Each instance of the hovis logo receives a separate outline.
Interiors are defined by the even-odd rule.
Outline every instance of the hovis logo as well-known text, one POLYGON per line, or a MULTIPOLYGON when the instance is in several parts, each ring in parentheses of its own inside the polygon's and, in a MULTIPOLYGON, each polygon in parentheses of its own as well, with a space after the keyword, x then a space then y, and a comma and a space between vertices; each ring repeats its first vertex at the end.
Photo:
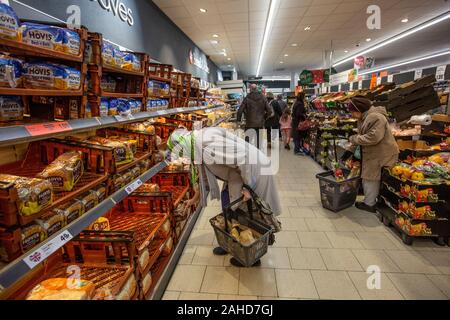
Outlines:
POLYGON ((98 2, 102 9, 112 13, 114 16, 118 16, 123 22, 127 22, 130 26, 134 26, 134 21, 133 14, 132 10, 125 5, 121 0, 90 0, 93 1, 98 2))

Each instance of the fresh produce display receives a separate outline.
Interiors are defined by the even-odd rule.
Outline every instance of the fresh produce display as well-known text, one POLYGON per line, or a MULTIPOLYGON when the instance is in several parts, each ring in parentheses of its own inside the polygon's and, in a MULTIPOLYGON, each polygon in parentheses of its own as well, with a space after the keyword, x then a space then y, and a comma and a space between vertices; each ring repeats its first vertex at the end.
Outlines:
POLYGON ((411 221, 400 216, 400 217, 396 218, 395 223, 400 229, 410 236, 428 236, 432 235, 432 231, 431 230, 427 225, 426 223, 419 223, 415 224, 411 223, 411 221))
POLYGON ((391 174, 400 179, 413 181, 418 184, 436 184, 447 183, 450 178, 450 153, 440 153, 427 157, 413 158, 410 156, 402 163, 400 163, 390 169, 391 174))
POLYGON ((420 207, 416 207, 416 204, 407 202, 408 201, 403 201, 399 203, 398 211, 406 214, 414 219, 423 220, 432 220, 436 218, 436 212, 432 210, 431 206, 427 205, 425 205, 420 207))

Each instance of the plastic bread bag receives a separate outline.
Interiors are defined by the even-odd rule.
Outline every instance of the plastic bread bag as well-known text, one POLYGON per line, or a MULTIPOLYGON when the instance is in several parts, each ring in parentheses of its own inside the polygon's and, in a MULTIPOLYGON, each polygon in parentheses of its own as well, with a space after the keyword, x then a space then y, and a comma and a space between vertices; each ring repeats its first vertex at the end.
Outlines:
POLYGON ((125 53, 121 51, 118 47, 114 47, 113 51, 114 53, 114 64, 115 66, 122 67, 124 64, 125 53))
POLYGON ((0 122, 11 121, 18 121, 23 120, 23 116, 24 112, 23 103, 22 97, 18 96, 0 96, 0 122))
POLYGON ((65 225, 69 225, 70 224, 76 220, 84 214, 84 206, 82 202, 78 200, 74 200, 60 207, 53 210, 55 213, 62 214, 64 217, 65 221, 65 225))
POLYGON ((30 89, 46 89, 69 90, 76 90, 80 89, 81 83, 81 74, 78 70, 51 63, 26 63, 24 66, 24 87, 30 89))
POLYGON ((118 114, 125 117, 130 115, 131 113, 131 108, 128 100, 126 99, 111 99, 110 102, 110 109, 114 109, 117 111, 117 115, 118 114))
POLYGON ((109 99, 105 98, 101 98, 100 107, 100 116, 103 117, 104 117, 108 116, 109 112, 109 99))
POLYGON ((75 31, 68 29, 63 28, 65 29, 60 29, 64 36, 63 39, 63 46, 64 52, 73 55, 79 55, 80 53, 81 42, 80 35, 75 31))
POLYGON ((53 162, 42 171, 38 176, 38 178, 45 179, 52 183, 54 191, 64 191, 68 192, 72 191, 76 184, 82 176, 84 171, 84 167, 81 154, 80 152, 69 152, 60 156, 53 162))
POLYGON ((105 41, 103 41, 102 50, 102 54, 103 64, 105 64, 113 66, 115 65, 114 54, 114 46, 111 44, 105 41))
POLYGON ((9 39, 14 40, 18 40, 18 31, 21 25, 20 21, 16 13, 11 7, 4 3, 0 3, 0 37, 9 39))
POLYGON ((45 300, 56 301, 60 300, 67 301, 74 301, 91 300, 95 291, 95 284, 89 281, 79 279, 58 278, 54 279, 49 279, 42 282, 32 289, 25 300, 31 300, 38 301, 45 300))
POLYGON ((91 192, 87 193, 76 199, 79 200, 83 205, 83 209, 84 213, 86 213, 98 205, 98 196, 95 194, 97 193, 95 193, 91 192))
POLYGON ((46 232, 44 228, 38 224, 34 223, 22 228, 22 235, 21 244, 22 250, 23 252, 27 252, 40 243, 45 240, 46 236, 46 232))
POLYGON ((46 180, 26 178, 24 177, 18 177, 0 174, 0 181, 5 181, 5 179, 9 179, 9 181, 14 183, 16 189, 18 194, 18 204, 19 214, 23 216, 30 216, 35 214, 51 205, 53 201, 53 195, 52 184, 46 180))
POLYGON ((55 234, 62 229, 65 223, 65 219, 64 215, 60 213, 55 212, 51 214, 36 220, 36 223, 42 227, 45 231, 47 237, 50 237, 55 234))
POLYGON ((33 23, 24 22, 21 26, 19 30, 19 36, 22 42, 26 44, 60 52, 65 52, 64 45, 64 39, 65 35, 61 28, 53 26, 33 23))
POLYGON ((106 138, 95 136, 93 136, 84 141, 87 143, 96 144, 105 146, 110 147, 114 149, 114 158, 117 166, 123 164, 128 163, 134 160, 134 155, 130 147, 126 144, 118 141, 114 141, 106 138))
POLYGON ((21 60, 13 58, 6 56, 0 56, 0 87, 6 87, 15 88, 23 86, 23 77, 22 66, 23 62, 21 60))
POLYGON ((141 71, 141 62, 137 55, 136 55, 132 53, 123 53, 122 56, 123 59, 122 64, 122 68, 127 70, 134 71, 141 71))

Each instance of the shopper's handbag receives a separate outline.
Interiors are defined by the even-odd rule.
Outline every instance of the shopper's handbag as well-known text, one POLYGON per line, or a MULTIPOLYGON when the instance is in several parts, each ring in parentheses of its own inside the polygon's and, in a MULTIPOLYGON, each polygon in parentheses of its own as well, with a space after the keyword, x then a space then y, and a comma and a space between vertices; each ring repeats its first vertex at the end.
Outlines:
POLYGON ((297 129, 299 130, 297 131, 306 131, 310 130, 313 126, 313 124, 310 120, 306 119, 305 121, 300 122, 297 129))
POLYGON ((281 222, 277 219, 269 205, 264 200, 259 197, 253 189, 246 185, 243 187, 248 190, 252 197, 252 201, 248 201, 248 209, 251 219, 261 223, 268 226, 272 229, 272 235, 269 241, 269 245, 273 245, 275 242, 275 237, 274 233, 278 233, 278 232, 282 231, 282 226, 281 222))

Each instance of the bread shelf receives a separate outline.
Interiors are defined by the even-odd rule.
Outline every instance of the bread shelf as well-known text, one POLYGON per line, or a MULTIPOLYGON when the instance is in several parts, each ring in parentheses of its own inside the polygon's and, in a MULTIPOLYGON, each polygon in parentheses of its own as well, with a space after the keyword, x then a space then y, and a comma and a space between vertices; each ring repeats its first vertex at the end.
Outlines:
POLYGON ((133 71, 124 69, 117 67, 106 65, 104 65, 103 68, 103 72, 106 73, 124 74, 129 75, 136 76, 145 77, 145 72, 141 71, 133 71))
POLYGON ((63 96, 67 97, 74 96, 72 97, 79 96, 83 96, 84 92, 82 89, 78 90, 63 90, 37 89, 15 88, 0 88, 0 95, 6 95, 29 96, 48 96, 59 97, 63 96))
MULTIPOLYGON (((45 261, 51 254, 55 252, 63 246, 67 240, 64 236, 69 234, 74 237, 79 234, 84 230, 92 223, 107 213, 118 203, 122 201, 129 195, 128 188, 134 185, 139 181, 145 183, 162 170, 168 165, 167 161, 163 161, 156 165, 131 183, 110 196, 94 208, 86 213, 71 224, 65 227, 56 234, 35 247, 29 252, 23 255, 0 270, 0 298, 2 295, 2 291, 8 288, 25 276, 33 269, 24 261, 29 261, 31 256, 40 258, 39 264, 45 261)), ((36 263, 35 267, 39 266, 36 263)))
POLYGON ((165 78, 150 74, 149 73, 148 78, 151 80, 163 82, 170 83, 173 81, 170 79, 165 78))
POLYGON ((148 95, 148 98, 153 99, 169 99, 172 97, 169 95, 157 95, 151 94, 153 95, 148 95))
POLYGON ((142 99, 144 95, 141 93, 117 93, 107 92, 103 91, 102 96, 102 97, 117 98, 129 98, 138 99, 142 99))
MULTIPOLYGON (((203 110, 219 108, 216 106, 208 106, 206 107, 178 108, 146 112, 141 112, 133 115, 129 118, 112 117, 92 118, 72 120, 65 122, 66 126, 62 129, 50 130, 42 130, 32 135, 27 129, 30 125, 19 125, 8 127, 4 127, 0 128, 0 147, 35 141, 43 140, 49 138, 74 134, 124 124, 148 120, 148 119, 157 117, 183 113, 188 113, 203 110)), ((54 122, 43 123, 44 126, 51 126, 55 124, 61 124, 61 122, 56 121, 54 122)))
POLYGON ((84 61, 83 48, 81 48, 81 54, 77 55, 73 55, 60 52, 48 49, 30 45, 20 42, 13 40, 2 38, 0 47, 1 51, 3 51, 20 54, 22 56, 39 57, 55 59, 76 62, 80 63, 84 61))

